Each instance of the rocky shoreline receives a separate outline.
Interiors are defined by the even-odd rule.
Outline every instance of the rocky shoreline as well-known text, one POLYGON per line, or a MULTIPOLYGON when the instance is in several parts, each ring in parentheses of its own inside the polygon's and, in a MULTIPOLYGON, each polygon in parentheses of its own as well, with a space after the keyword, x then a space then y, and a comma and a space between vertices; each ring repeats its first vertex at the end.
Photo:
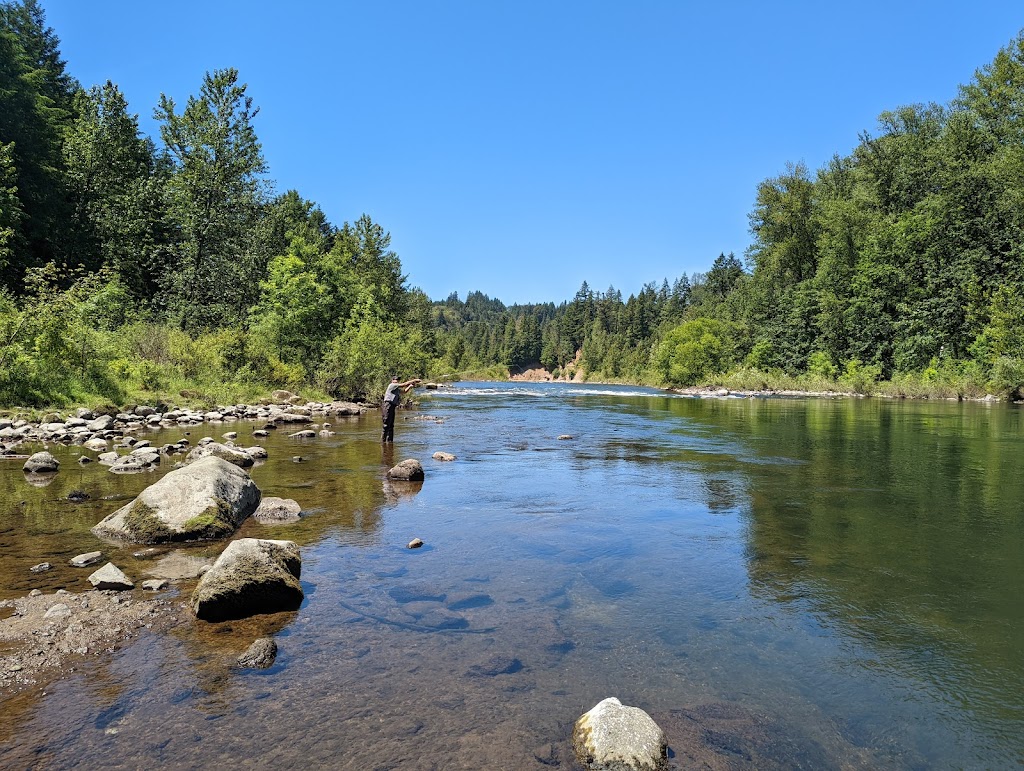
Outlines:
MULTIPOLYGON (((229 431, 222 446, 204 438, 190 449, 187 440, 156 447, 142 437, 148 431, 165 428, 213 425, 240 419, 255 422, 254 437, 264 436, 270 431, 291 427, 307 430, 317 420, 358 416, 371 408, 367 405, 341 401, 326 403, 308 401, 287 391, 275 391, 273 400, 257 405, 224 405, 208 411, 162 405, 138 405, 99 413, 82 407, 69 414, 51 413, 34 422, 18 418, 0 418, 0 460, 19 461, 25 457, 25 477, 28 484, 45 484, 59 472, 59 463, 44 451, 29 455, 22 450, 24 445, 55 444, 83 447, 79 462, 96 460, 116 473, 142 472, 177 456, 190 455, 174 462, 179 467, 221 448, 246 456, 249 465, 261 456, 261 447, 237 448, 229 431)), ((99 588, 77 594, 61 588, 50 594, 34 588, 27 596, 0 601, 0 691, 6 697, 31 687, 39 687, 72 671, 83 658, 116 651, 146 631, 163 632, 192 618, 187 603, 174 596, 141 599, 133 592, 99 588)), ((46 573, 49 562, 34 566, 32 572, 46 573)), ((186 577, 195 578, 204 571, 190 569, 186 577)), ((330 433, 326 422, 319 434, 330 433)))
POLYGON ((104 655, 116 651, 147 631, 162 633, 188 619, 182 603, 169 599, 138 600, 118 591, 97 590, 76 594, 62 589, 48 595, 36 590, 25 597, 0 602, 0 650, 0 691, 6 697, 26 689, 37 687, 74 671, 78 663, 90 656, 104 655))

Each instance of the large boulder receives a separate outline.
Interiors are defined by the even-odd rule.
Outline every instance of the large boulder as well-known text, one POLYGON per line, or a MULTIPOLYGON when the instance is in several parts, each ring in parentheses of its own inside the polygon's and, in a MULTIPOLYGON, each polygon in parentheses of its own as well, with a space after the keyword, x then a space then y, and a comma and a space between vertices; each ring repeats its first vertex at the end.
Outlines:
POLYGON ((211 568, 202 576, 191 597, 190 605, 197 618, 209 621, 218 621, 242 618, 257 614, 297 609, 303 600, 303 591, 299 582, 301 562, 298 546, 290 541, 243 538, 230 543, 211 568))
POLYGON ((23 468, 26 473, 48 473, 58 471, 60 464, 58 460, 51 454, 45 451, 41 451, 34 454, 26 460, 23 468))
POLYGON ((573 732, 573 746, 578 760, 585 768, 603 771, 661 771, 667 768, 667 747, 662 729, 657 724, 646 712, 639 708, 622 705, 617 698, 612 697, 603 700, 577 720, 573 732))
POLYGON ((391 480, 402 481, 424 481, 424 471, 421 463, 415 459, 406 459, 390 469, 387 473, 387 478, 391 480))
POLYGON ((145 490, 133 501, 104 519, 92 529, 95 534, 141 543, 205 540, 225 537, 233 533, 242 522, 256 510, 261 498, 261 492, 245 471, 217 456, 209 456, 169 473, 145 490))
POLYGON ((211 441, 205 444, 196 447, 190 451, 186 458, 186 462, 190 463, 205 457, 214 456, 229 462, 241 468, 248 468, 254 464, 253 457, 239 449, 211 441))

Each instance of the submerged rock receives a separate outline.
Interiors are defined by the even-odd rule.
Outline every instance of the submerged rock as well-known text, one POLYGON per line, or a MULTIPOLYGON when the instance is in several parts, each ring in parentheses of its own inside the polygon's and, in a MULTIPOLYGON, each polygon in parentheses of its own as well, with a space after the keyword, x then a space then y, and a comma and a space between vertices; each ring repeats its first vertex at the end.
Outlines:
POLYGON ((30 456, 23 466, 23 470, 28 473, 49 473, 59 471, 60 462, 50 453, 45 451, 41 451, 30 456))
POLYGON ((270 637, 256 639, 250 646, 239 658, 237 662, 239 667, 248 668, 264 669, 270 667, 275 661, 278 649, 275 641, 270 637))
POLYGON ((412 459, 407 459, 402 461, 387 472, 388 479, 402 481, 424 481, 424 471, 422 466, 418 460, 412 459))
POLYGON ((284 499, 276 497, 264 497, 252 516, 257 521, 263 524, 277 524, 295 522, 300 519, 301 507, 297 502, 291 499, 284 499))
POLYGON ((169 473, 145 490, 133 501, 104 519, 93 528, 94 534, 147 544, 175 541, 209 540, 229 536, 257 508, 261 497, 259 489, 242 469, 216 456, 209 456, 169 473))
POLYGON ((573 746, 578 760, 585 768, 606 771, 661 771, 667 768, 667 747, 662 730, 649 715, 640 708, 625 706, 615 697, 603 700, 577 720, 573 732, 573 746))
POLYGON ((218 621, 248 617, 252 615, 297 609, 304 597, 300 582, 301 560, 298 546, 290 541, 243 538, 230 543, 211 568, 204 574, 192 595, 190 605, 197 618, 209 621, 218 621))
POLYGON ((450 462, 455 460, 458 458, 453 454, 441 451, 433 453, 432 458, 435 460, 443 462, 450 462))

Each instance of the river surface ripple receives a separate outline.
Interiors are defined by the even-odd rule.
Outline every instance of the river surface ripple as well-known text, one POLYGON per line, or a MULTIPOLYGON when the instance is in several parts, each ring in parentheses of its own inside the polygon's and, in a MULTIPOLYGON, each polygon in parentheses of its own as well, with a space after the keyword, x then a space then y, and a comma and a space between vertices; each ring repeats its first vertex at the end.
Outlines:
MULTIPOLYGON (((381 450, 377 415, 334 420, 335 437, 296 441, 279 430, 263 441, 271 457, 251 472, 265 494, 297 499, 309 515, 290 527, 246 523, 238 535, 290 539, 301 545, 305 601, 298 612, 222 624, 191 623, 82 664, 75 673, 41 691, 0 699, 0 767, 200 768, 240 764, 264 768, 425 769, 574 768, 569 741, 573 720, 608 695, 651 712, 668 734, 673 768, 1001 768, 1024 762, 1024 537, 1021 411, 1012 406, 843 399, 694 399, 637 387, 462 383, 421 395, 420 409, 400 412, 393 452, 381 450), (273 668, 241 672, 231 664, 256 636, 273 633, 281 650, 273 668), (427 472, 423 486, 386 483, 383 471, 408 456, 420 459, 427 472), (438 449, 459 456, 447 464, 430 459, 438 449), (416 536, 427 544, 416 551, 404 547, 416 536)), ((20 596, 33 587, 85 591, 87 573, 66 566, 67 557, 97 548, 139 581, 153 565, 92 537, 89 528, 172 467, 128 477, 73 462, 82 448, 50 447, 63 465, 50 486, 31 487, 13 462, 0 464, 0 597, 20 596), (76 487, 93 495, 84 505, 63 500, 76 487), (56 568, 34 576, 27 568, 48 559, 56 568)), ((190 440, 236 429, 245 445, 254 424, 240 422, 192 427, 190 440)), ((184 430, 153 431, 154 445, 180 438, 184 430)), ((183 549, 189 555, 214 556, 221 545, 183 549)), ((185 599, 193 584, 172 589, 185 599)))

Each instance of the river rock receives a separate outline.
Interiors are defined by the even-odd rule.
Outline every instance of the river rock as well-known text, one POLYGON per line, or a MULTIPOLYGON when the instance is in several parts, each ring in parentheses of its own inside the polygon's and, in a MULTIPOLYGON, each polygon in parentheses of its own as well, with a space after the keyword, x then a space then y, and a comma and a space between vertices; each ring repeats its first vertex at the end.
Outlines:
POLYGON ((109 471, 113 473, 123 474, 134 473, 138 473, 146 470, 148 466, 142 458, 131 455, 127 455, 117 459, 114 463, 110 464, 109 471))
POLYGON ((86 455, 83 455, 78 458, 77 462, 81 465, 86 465, 93 462, 92 458, 86 455))
POLYGON ((155 579, 147 579, 142 582, 142 588, 146 591, 159 591, 165 588, 169 585, 169 581, 166 579, 159 578, 155 579))
POLYGON ((263 498, 252 516, 257 521, 263 524, 280 524, 298 521, 300 517, 301 507, 295 500, 269 496, 263 498))
POLYGON ((83 446, 87 449, 98 452, 105 451, 108 445, 107 440, 99 437, 95 437, 86 441, 83 446))
POLYGON ((292 392, 282 389, 277 390, 273 391, 272 396, 275 401, 282 402, 286 402, 295 396, 292 392))
POLYGON ((209 570, 203 575, 191 597, 190 605, 197 618, 214 621, 242 618, 257 614, 297 609, 304 597, 300 583, 301 559, 298 547, 294 542, 286 541, 245 538, 232 541, 209 570))
POLYGON ((230 535, 258 506, 261 496, 259 489, 244 471, 227 461, 215 456, 208 456, 167 474, 145 490, 133 501, 104 519, 93 528, 94 534, 143 543, 215 539, 230 535))
POLYGON ((499 655, 495 655, 483 662, 473 665, 467 670, 466 675, 470 677, 494 677, 504 674, 514 674, 521 671, 523 668, 521 661, 517 658, 499 655))
POLYGON ((93 432, 99 432, 106 431, 114 425, 114 418, 109 415, 100 415, 100 416, 91 421, 86 424, 86 428, 93 432))
POLYGON ((88 579, 95 589, 104 590, 129 590, 134 589, 134 583, 118 568, 111 562, 108 563, 90 575, 88 579))
POLYGON ((33 566, 29 569, 31 573, 40 573, 48 571, 53 567, 49 562, 44 562, 33 566))
POLYGON ((315 430, 302 430, 288 435, 292 438, 301 438, 299 439, 315 438, 317 434, 315 430))
POLYGON ((433 453, 432 458, 435 460, 443 462, 450 462, 455 460, 458 458, 453 454, 441 451, 433 453))
POLYGON ((110 466, 118 460, 119 457, 116 451, 103 452, 97 456, 97 461, 102 465, 110 466))
POLYGON ((275 661, 278 649, 275 641, 270 637, 256 639, 239 658, 237 663, 239 667, 246 668, 264 669, 270 667, 275 661))
POLYGON ((70 617, 71 613, 69 606, 63 603, 59 603, 51 606, 44 614, 44 619, 62 619, 70 617))
POLYGON ((28 473, 45 473, 56 472, 59 468, 60 463, 53 455, 45 451, 41 451, 30 456, 23 466, 23 470, 28 473))
POLYGON ((414 459, 407 459, 402 461, 387 472, 387 478, 392 480, 407 481, 424 481, 424 471, 422 466, 418 460, 414 459))
POLYGON ((253 447, 239 448, 255 460, 262 460, 268 458, 268 451, 263 447, 258 445, 253 447))
POLYGON ((567 440, 571 440, 574 438, 573 435, 569 434, 562 434, 557 437, 558 440, 563 441, 567 440))
POLYGON ((190 451, 186 458, 186 463, 191 463, 203 458, 213 456, 224 460, 241 468, 247 468, 253 465, 254 459, 248 454, 238 449, 211 441, 196 447, 190 451))
POLYGON ((573 746, 578 760, 585 768, 603 771, 661 771, 667 768, 667 747, 662 730, 648 714, 639 708, 622 705, 619 699, 612 697, 603 700, 577 720, 573 732, 573 746))
POLYGON ((422 547, 424 543, 420 538, 415 538, 407 544, 407 548, 414 549, 422 547))
POLYGON ((98 551, 94 551, 74 556, 69 562, 70 565, 74 567, 86 567, 96 563, 102 558, 102 552, 98 551))

